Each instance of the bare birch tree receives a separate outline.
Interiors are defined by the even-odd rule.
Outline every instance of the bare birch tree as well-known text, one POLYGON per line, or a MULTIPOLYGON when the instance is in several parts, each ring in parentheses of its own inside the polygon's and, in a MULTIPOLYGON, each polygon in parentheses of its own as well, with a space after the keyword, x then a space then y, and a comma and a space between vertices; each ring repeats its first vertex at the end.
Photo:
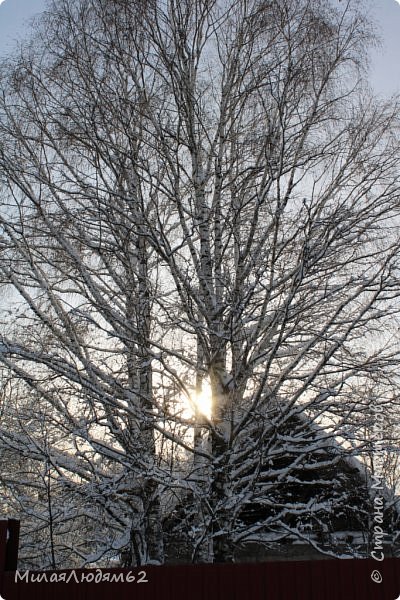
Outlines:
MULTIPOLYGON (((128 527, 132 563, 163 561, 160 498, 160 485, 183 491, 177 529, 185 529, 194 560, 232 561, 239 546, 255 539, 267 545, 288 538, 306 539, 327 554, 342 552, 328 534, 333 521, 349 502, 348 475, 335 476, 343 457, 368 454, 368 437, 360 435, 369 403, 357 392, 365 382, 388 378, 396 386, 393 370, 399 360, 397 346, 391 343, 391 329, 399 308, 398 233, 399 194, 397 105, 374 102, 362 82, 363 56, 372 35, 358 2, 348 1, 338 8, 326 0, 194 0, 143 3, 125 0, 55 1, 42 27, 42 42, 4 69, 0 111, 2 194, 0 264, 2 283, 13 286, 26 310, 25 321, 44 328, 46 336, 23 339, 16 333, 1 338, 1 362, 47 402, 50 417, 65 434, 65 446, 50 449, 52 467, 86 482, 100 507, 112 489, 112 502, 107 509, 116 532, 128 527), (212 416, 185 417, 181 397, 198 391, 208 381, 212 392, 212 416), (169 445, 191 455, 191 466, 170 468, 160 448, 169 445)), ((364 530, 367 494, 350 516, 364 530)), ((14 443, 14 431, 2 431, 3 444, 14 443)))

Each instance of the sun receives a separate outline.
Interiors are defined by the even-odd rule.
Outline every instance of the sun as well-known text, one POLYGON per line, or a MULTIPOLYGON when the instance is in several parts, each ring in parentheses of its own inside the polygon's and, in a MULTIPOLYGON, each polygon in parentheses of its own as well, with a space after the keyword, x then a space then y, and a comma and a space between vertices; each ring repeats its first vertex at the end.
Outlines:
POLYGON ((187 419, 194 419, 196 412, 197 412, 203 415, 209 419, 211 419, 212 411, 212 395, 210 383, 206 380, 203 380, 201 392, 197 393, 192 387, 192 392, 182 394, 181 399, 183 411, 182 416, 187 419))
POLYGON ((209 419, 211 419, 212 411, 212 393, 210 384, 207 380, 203 380, 202 385, 202 389, 200 393, 196 394, 195 393, 194 402, 199 412, 201 413, 209 419))

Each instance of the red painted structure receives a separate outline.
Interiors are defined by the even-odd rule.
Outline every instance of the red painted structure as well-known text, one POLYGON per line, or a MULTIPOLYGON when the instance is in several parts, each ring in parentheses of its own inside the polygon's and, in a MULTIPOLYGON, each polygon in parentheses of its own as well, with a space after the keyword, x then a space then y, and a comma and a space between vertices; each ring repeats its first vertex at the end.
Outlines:
POLYGON ((222 565, 153 566, 140 569, 102 569, 30 572, 28 583, 23 571, 18 575, 25 579, 16 581, 19 523, 11 520, 0 522, 0 593, 5 600, 99 600, 107 599, 116 600, 396 600, 400 595, 400 558, 386 558, 381 563, 371 559, 361 560, 330 560, 222 565), (136 577, 135 581, 94 583, 95 578, 127 578, 136 577), (379 571, 383 581, 377 584, 370 578, 373 571, 379 571), (69 583, 54 582, 63 579, 70 579, 69 583), (137 583, 138 578, 147 582, 137 583))

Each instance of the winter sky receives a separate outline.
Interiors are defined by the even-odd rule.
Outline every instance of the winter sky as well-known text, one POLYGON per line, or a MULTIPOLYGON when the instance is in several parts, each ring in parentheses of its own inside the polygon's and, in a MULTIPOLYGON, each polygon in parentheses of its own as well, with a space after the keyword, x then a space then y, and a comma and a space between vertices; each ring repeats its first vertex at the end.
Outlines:
MULTIPOLYGON (((400 0, 369 0, 369 11, 377 26, 382 40, 382 47, 378 49, 371 49, 371 57, 370 80, 373 87, 377 93, 387 96, 400 91, 400 0)), ((46 0, 0 0, 0 55, 12 50, 15 40, 22 38, 27 29, 27 23, 31 17, 43 10, 46 4, 46 0)), ((330 0, 335 4, 338 0, 330 0)), ((346 0, 340 0, 345 4, 346 0)))

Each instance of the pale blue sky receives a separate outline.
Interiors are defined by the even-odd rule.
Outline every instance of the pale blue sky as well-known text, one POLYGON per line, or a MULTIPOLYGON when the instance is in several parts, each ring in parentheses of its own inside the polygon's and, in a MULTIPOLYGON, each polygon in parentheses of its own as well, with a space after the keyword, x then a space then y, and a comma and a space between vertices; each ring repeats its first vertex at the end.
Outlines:
MULTIPOLYGON (((375 20, 383 42, 382 48, 371 51, 372 62, 370 76, 370 80, 375 91, 386 96, 396 92, 400 92, 400 0, 369 0, 370 12, 375 20)), ((15 39, 21 38, 26 30, 29 18, 43 10, 47 0, 0 0, 0 54, 12 49, 15 39)))

